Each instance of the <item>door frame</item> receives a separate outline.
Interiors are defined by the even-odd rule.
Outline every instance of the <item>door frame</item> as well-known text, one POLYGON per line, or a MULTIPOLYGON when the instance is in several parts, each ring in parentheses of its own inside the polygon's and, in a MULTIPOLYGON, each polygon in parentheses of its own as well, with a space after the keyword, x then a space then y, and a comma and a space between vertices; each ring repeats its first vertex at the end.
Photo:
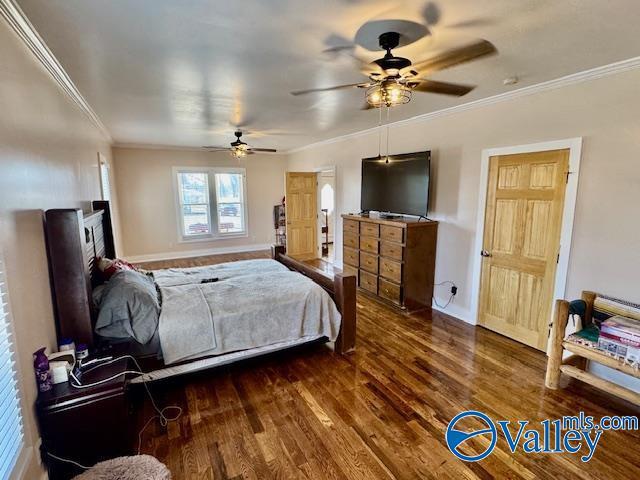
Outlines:
POLYGON ((530 144, 483 149, 481 160, 480 183, 478 202, 476 235, 473 254, 472 297, 471 315, 475 325, 479 324, 480 283, 481 279, 482 263, 480 252, 483 248, 486 204, 487 197, 489 168, 490 158, 494 156, 516 154, 541 152, 553 150, 569 149, 569 176, 565 194, 562 218, 559 258, 556 270, 553 295, 554 299, 565 297, 566 283, 568 272, 578 185, 582 146, 582 137, 564 139, 530 144))

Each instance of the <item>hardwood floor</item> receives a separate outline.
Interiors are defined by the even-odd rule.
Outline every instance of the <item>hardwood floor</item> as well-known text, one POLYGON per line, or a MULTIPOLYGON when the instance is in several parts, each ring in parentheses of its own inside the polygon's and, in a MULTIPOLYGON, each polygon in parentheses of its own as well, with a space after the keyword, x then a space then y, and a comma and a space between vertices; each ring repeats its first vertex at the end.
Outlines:
MULTIPOLYGON (((359 296, 357 352, 347 357, 335 355, 324 345, 307 347, 151 386, 161 406, 178 403, 184 410, 182 418, 162 429, 155 421, 143 435, 142 451, 156 456, 168 465, 175 479, 263 479, 330 478, 334 479, 497 478, 590 478, 609 479, 637 478, 640 470, 640 432, 604 432, 593 458, 587 464, 580 461, 579 454, 537 454, 511 453, 501 436, 493 453, 478 463, 464 463, 452 455, 446 446, 444 433, 449 421, 463 410, 474 409, 485 413, 493 419, 540 421, 583 412, 598 419, 604 415, 640 415, 639 408, 573 380, 565 389, 555 391, 544 389, 545 354, 482 328, 469 325, 436 312, 405 316, 367 297, 359 296)), ((478 436, 470 441, 470 448, 481 451, 489 440, 478 436)), ((141 413, 141 423, 153 414, 147 401, 141 413)))
POLYGON ((310 260, 306 260, 305 263, 313 266, 317 268, 330 275, 334 275, 334 273, 343 271, 341 269, 334 267, 334 265, 328 261, 324 259, 312 259, 310 260))

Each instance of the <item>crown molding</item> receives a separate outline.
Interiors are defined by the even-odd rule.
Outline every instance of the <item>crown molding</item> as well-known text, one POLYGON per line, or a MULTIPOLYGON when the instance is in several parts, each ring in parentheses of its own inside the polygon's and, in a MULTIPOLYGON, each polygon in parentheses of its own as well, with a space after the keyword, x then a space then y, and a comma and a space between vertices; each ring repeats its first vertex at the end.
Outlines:
POLYGON ((14 0, 0 0, 0 13, 7 21, 10 26, 18 36, 31 51, 61 88, 88 117, 101 132, 109 142, 113 143, 110 133, 75 85, 69 76, 42 39, 24 13, 14 0))
MULTIPOLYGON (((480 99, 443 109, 392 122, 388 126, 395 127, 420 122, 428 121, 433 119, 466 111, 527 96, 609 76, 637 69, 640 65, 640 56, 639 56, 561 77, 496 95, 480 99)), ((381 129, 386 129, 387 125, 382 125, 316 142, 283 152, 287 155, 339 142, 345 140, 359 137, 376 132, 381 129)))

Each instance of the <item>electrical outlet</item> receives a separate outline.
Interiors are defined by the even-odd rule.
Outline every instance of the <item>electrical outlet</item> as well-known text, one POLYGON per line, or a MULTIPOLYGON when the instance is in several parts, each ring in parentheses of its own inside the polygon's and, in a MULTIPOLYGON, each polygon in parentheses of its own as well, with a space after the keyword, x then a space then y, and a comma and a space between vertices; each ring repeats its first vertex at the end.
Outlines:
POLYGON ((452 286, 451 287, 451 293, 454 297, 457 293, 458 287, 454 285, 452 286))

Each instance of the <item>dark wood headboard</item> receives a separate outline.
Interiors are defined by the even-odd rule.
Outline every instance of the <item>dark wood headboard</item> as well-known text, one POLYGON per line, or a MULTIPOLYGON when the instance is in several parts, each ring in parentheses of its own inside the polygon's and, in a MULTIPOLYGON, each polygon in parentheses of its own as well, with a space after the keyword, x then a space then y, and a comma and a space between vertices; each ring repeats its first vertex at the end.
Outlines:
POLYGON ((45 237, 47 246, 52 294, 58 339, 71 338, 77 343, 93 344, 95 317, 92 299, 93 288, 103 282, 95 261, 96 257, 115 258, 115 251, 110 206, 108 201, 92 201, 93 212, 85 213, 79 209, 54 209, 45 211, 45 237))

